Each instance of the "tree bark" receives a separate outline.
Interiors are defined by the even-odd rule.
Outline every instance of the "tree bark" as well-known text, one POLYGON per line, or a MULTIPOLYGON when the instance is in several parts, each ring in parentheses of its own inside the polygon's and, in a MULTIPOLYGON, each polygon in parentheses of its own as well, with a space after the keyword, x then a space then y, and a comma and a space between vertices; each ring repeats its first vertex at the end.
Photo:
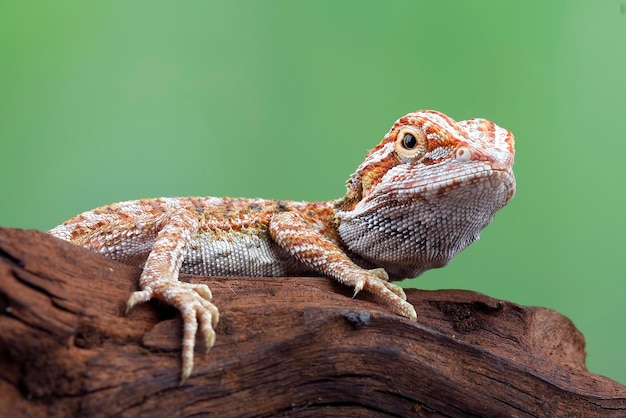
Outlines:
POLYGON ((497 416, 518 417, 626 416, 626 387, 585 370, 584 337, 567 318, 550 309, 522 306, 473 292, 457 290, 425 291, 410 289, 406 293, 418 312, 417 323, 390 313, 385 307, 365 295, 351 298, 352 290, 325 278, 208 278, 183 275, 182 280, 209 285, 221 314, 215 347, 205 356, 202 341, 198 339, 193 375, 181 386, 181 321, 175 309, 155 302, 138 306, 125 316, 125 301, 136 288, 140 269, 113 262, 104 257, 40 232, 0 228, 0 417, 130 416, 169 417, 199 415, 226 417, 279 416, 309 417, 318 416, 497 416))

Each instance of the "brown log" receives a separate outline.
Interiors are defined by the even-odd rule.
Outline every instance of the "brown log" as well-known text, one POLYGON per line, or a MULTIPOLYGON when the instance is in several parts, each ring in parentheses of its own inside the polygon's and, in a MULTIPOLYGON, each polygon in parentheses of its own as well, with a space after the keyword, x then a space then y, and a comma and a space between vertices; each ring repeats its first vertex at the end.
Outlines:
POLYGON ((436 291, 407 290, 407 295, 419 314, 416 323, 390 313, 386 308, 363 295, 351 299, 352 290, 325 278, 208 278, 185 276, 183 280, 208 283, 221 314, 215 347, 206 355, 199 339, 192 377, 180 385, 181 321, 175 309, 152 301, 124 315, 125 301, 136 286, 140 270, 107 260, 102 256, 37 231, 0 228, 0 417, 136 416, 165 417, 200 415, 224 417, 279 416, 311 417, 316 416, 531 416, 535 417, 626 416, 626 387, 585 370, 584 338, 567 318, 550 309, 522 306, 469 291, 454 290, 436 291))

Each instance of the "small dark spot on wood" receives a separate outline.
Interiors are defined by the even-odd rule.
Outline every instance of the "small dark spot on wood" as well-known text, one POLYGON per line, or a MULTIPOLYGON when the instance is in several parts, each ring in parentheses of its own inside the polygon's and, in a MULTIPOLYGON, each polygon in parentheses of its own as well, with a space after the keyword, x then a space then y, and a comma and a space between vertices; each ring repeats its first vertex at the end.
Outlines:
POLYGON ((371 314, 366 311, 362 311, 358 312, 349 312, 344 315, 345 319, 354 327, 366 326, 370 324, 371 320, 371 314))
POLYGON ((466 333, 477 330, 481 328, 481 321, 477 314, 474 304, 436 301, 430 302, 437 307, 452 323, 454 329, 459 332, 466 333))

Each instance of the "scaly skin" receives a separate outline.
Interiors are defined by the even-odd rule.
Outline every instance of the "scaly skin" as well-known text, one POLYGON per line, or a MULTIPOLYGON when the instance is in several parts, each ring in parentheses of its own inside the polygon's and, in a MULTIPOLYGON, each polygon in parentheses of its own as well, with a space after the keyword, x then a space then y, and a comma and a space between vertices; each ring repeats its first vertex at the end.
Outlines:
POLYGON ((417 276, 427 269, 444 266, 460 251, 479 237, 480 231, 491 222, 496 212, 510 201, 515 191, 515 180, 512 170, 514 158, 514 137, 510 132, 483 118, 457 122, 436 111, 417 111, 400 118, 383 139, 367 156, 348 181, 346 195, 337 201, 304 202, 202 197, 142 199, 104 206, 81 214, 52 229, 51 234, 103 254, 114 260, 143 268, 139 283, 140 290, 133 293, 127 303, 127 309, 154 298, 165 301, 180 310, 183 320, 182 381, 191 375, 196 332, 199 326, 208 350, 213 346, 219 314, 207 285, 178 282, 179 272, 211 276, 287 276, 313 272, 331 277, 346 285, 354 287, 355 295, 362 290, 372 293, 395 313, 416 321, 416 313, 402 289, 388 280, 417 276))

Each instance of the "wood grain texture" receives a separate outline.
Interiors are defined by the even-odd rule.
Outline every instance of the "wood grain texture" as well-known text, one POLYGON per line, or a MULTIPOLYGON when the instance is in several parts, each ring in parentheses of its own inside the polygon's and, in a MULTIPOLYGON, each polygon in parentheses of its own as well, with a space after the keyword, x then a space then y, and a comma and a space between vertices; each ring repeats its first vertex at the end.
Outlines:
POLYGON ((37 231, 0 228, 0 416, 211 416, 230 417, 275 416, 550 416, 626 416, 626 387, 585 370, 584 338, 567 318, 551 310, 520 305, 461 290, 431 291, 407 290, 407 296, 418 312, 417 323, 390 313, 364 295, 352 300, 351 290, 325 278, 208 278, 185 276, 186 281, 209 284, 222 311, 215 346, 206 357, 200 344, 191 378, 180 386, 181 321, 175 310, 155 302, 139 306, 124 316, 125 301, 136 286, 140 269, 113 262, 89 251, 37 231))

